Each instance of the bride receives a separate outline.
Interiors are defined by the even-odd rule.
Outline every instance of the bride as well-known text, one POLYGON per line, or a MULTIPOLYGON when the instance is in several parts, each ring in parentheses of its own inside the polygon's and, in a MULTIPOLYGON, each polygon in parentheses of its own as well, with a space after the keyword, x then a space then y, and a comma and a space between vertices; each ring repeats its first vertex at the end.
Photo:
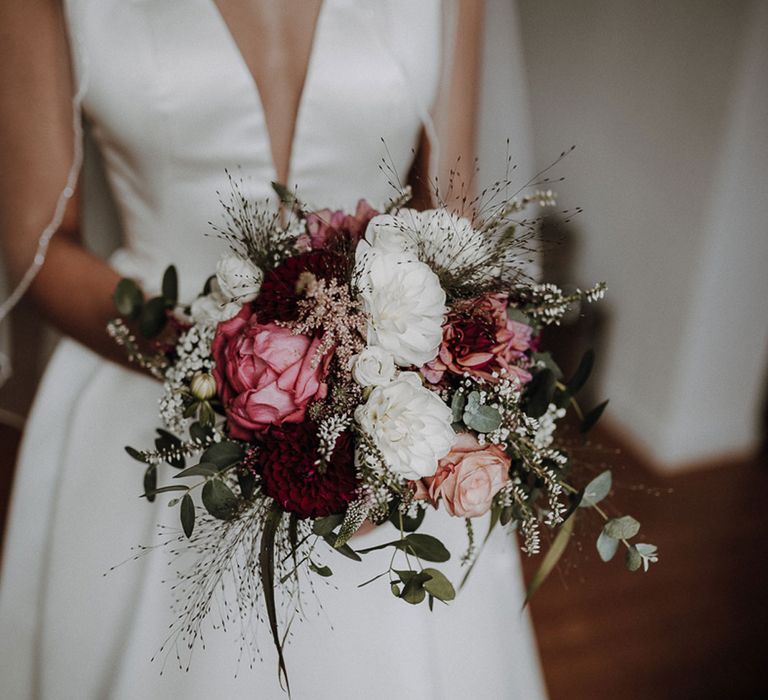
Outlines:
MULTIPOLYGON (((209 629, 194 651, 168 646, 158 654, 173 618, 170 588, 174 573, 160 550, 106 573, 138 545, 156 542, 158 523, 176 527, 174 511, 138 498, 141 474, 121 446, 151 443, 154 421, 148 409, 160 394, 157 382, 126 367, 104 329, 112 313, 110 295, 121 276, 131 276, 151 290, 171 261, 179 267, 182 298, 192 299, 221 249, 219 239, 205 235, 220 215, 217 190, 226 190, 226 169, 241 168, 248 196, 264 201, 274 180, 293 186, 310 205, 351 209, 360 196, 381 205, 392 193, 378 166, 384 157, 402 181, 422 182, 428 174, 447 181, 447 164, 471 163, 482 6, 478 0, 192 0, 43 0, 6 0, 0 13, 4 34, 0 144, 6 159, 0 184, 0 220, 5 256, 11 273, 20 277, 30 263, 79 146, 72 134, 71 95, 84 88, 83 108, 99 147, 124 234, 121 246, 107 263, 87 252, 79 240, 80 193, 75 190, 30 293, 40 309, 66 334, 46 372, 26 431, 17 473, 0 586, 0 695, 4 698, 282 698, 269 637, 260 636, 262 656, 252 661, 242 649, 240 627, 209 629)), ((356 588, 380 568, 373 557, 360 564, 334 560, 331 583, 317 593, 322 605, 297 626, 286 651, 294 698, 542 699, 544 693, 528 617, 521 613, 522 591, 516 545, 498 531, 488 544, 469 583, 454 603, 433 612, 407 606, 373 586, 356 588)), ((463 547, 463 523, 433 513, 431 527, 456 552, 463 547)), ((360 535, 358 543, 375 543, 383 536, 376 531, 360 535)))

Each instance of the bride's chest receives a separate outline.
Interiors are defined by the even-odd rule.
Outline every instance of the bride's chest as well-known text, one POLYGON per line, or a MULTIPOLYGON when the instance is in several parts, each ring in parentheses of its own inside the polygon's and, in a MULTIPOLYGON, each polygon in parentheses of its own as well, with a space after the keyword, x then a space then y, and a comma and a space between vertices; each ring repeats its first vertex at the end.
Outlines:
MULTIPOLYGON (((89 85, 85 105, 103 147, 120 155, 122 162, 139 171, 159 167, 179 167, 190 176, 242 165, 255 178, 275 176, 263 108, 254 80, 212 0, 76 0, 71 25, 72 39, 80 43, 89 85)), ((435 99, 440 71, 441 29, 439 0, 325 0, 318 22, 295 126, 290 168, 291 179, 312 191, 320 177, 331 177, 335 168, 350 174, 364 168, 375 171, 384 141, 396 165, 413 149, 423 117, 435 99)))

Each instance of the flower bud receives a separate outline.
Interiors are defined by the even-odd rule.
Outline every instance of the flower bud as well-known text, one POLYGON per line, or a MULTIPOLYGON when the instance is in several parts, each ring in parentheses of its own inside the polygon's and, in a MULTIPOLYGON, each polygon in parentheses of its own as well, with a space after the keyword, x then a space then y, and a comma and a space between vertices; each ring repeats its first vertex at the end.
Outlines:
POLYGON ((208 401, 216 395, 216 382, 213 376, 206 372, 196 372, 191 379, 190 389, 194 397, 201 401, 208 401))

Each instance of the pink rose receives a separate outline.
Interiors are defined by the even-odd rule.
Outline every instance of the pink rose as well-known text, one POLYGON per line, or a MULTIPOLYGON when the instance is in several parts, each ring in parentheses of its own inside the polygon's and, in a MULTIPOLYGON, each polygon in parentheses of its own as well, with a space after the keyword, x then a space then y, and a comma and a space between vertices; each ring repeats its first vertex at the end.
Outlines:
POLYGON ((288 329, 272 323, 260 324, 250 306, 246 304, 237 316, 218 325, 212 348, 215 365, 213 373, 224 408, 229 420, 229 434, 236 439, 249 440, 272 425, 304 421, 307 404, 314 398, 323 398, 328 390, 324 380, 330 353, 315 367, 311 366, 321 340, 303 335, 295 335, 288 329))
POLYGON ((531 348, 532 328, 525 324, 509 319, 507 315, 508 299, 505 294, 487 294, 458 305, 449 315, 443 329, 443 339, 436 358, 421 369, 422 373, 429 382, 435 384, 441 382, 446 372, 460 376, 466 373, 492 382, 498 380, 493 374, 512 376, 517 376, 521 383, 530 382, 531 376, 526 368, 529 361, 525 353, 531 348))
POLYGON ((447 457, 440 460, 436 473, 429 481, 429 497, 435 504, 441 497, 448 513, 452 516, 469 518, 481 516, 490 510, 493 498, 509 479, 510 459, 502 449, 495 445, 481 446, 471 433, 460 433, 447 457))

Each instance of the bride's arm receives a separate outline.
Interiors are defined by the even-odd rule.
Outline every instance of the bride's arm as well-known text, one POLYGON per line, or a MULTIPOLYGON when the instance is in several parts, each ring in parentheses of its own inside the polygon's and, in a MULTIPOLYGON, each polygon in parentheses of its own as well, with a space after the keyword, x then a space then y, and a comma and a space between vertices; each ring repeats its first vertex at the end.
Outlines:
POLYGON ((450 61, 449 69, 443 77, 434 109, 434 119, 439 145, 439 159, 436 173, 429 173, 430 145, 425 133, 421 137, 419 147, 409 179, 414 191, 414 204, 419 208, 433 206, 431 186, 427 183, 436 176, 441 200, 451 208, 461 209, 461 198, 464 193, 470 200, 473 195, 476 117, 479 98, 479 91, 483 17, 483 0, 456 0, 452 35, 446 39, 453 42, 447 57, 450 61))
MULTIPOLYGON (((12 284, 19 280, 33 260, 40 234, 52 218, 57 199, 65 184, 73 156, 72 101, 72 76, 61 0, 3 0, 0 7, 0 151, 3 155, 3 166, 0 170, 0 239, 3 255, 12 284)), ((46 260, 28 292, 39 310, 62 331, 104 355, 122 360, 122 354, 105 332, 106 323, 112 315, 111 294, 119 278, 118 272, 83 248, 79 234, 78 193, 69 202, 60 230, 51 240, 46 260)))

